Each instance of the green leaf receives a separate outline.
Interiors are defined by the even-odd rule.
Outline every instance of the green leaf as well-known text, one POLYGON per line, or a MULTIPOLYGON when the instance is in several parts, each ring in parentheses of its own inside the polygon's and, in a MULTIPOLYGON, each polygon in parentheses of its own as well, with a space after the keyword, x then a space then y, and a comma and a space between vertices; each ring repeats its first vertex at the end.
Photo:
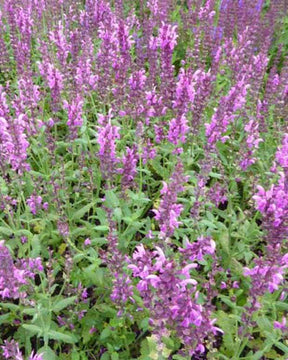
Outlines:
POLYGON ((273 325, 266 317, 262 316, 257 319, 257 323, 260 329, 264 332, 268 332, 272 333, 274 329, 273 325))
POLYGON ((278 349, 279 349, 285 353, 285 355, 288 355, 288 347, 282 343, 278 341, 274 344, 278 349))
POLYGON ((0 318, 0 325, 6 322, 10 323, 9 322, 11 321, 7 321, 10 317, 11 316, 10 313, 6 313, 8 314, 1 315, 0 318))
POLYGON ((72 216, 72 220, 78 220, 82 218, 90 209, 94 204, 93 202, 91 203, 90 203, 86 205, 80 209, 75 212, 74 213, 72 216))
POLYGON ((39 256, 41 251, 41 243, 38 235, 34 235, 31 242, 32 248, 31 254, 30 257, 35 258, 39 256))
POLYGON ((121 222, 122 218, 123 218, 122 209, 120 207, 116 207, 114 210, 113 214, 114 214, 115 219, 119 222, 121 222))
POLYGON ((234 338, 235 328, 235 320, 234 318, 223 311, 222 312, 221 310, 217 312, 217 324, 219 324, 219 327, 224 331, 223 340, 224 345, 226 348, 228 353, 226 355, 232 356, 234 354, 235 346, 234 338))
POLYGON ((15 311, 19 310, 19 306, 15 304, 9 303, 0 303, 0 307, 2 307, 8 309, 12 311, 15 311))
POLYGON ((106 327, 101 333, 100 336, 100 340, 102 340, 106 339, 110 336, 111 332, 111 331, 110 327, 106 327))
POLYGON ((55 312, 59 312, 64 309, 70 305, 75 303, 75 301, 77 298, 77 296, 72 296, 72 297, 61 299, 63 300, 56 301, 53 305, 52 310, 55 312))
POLYGON ((281 310, 288 311, 288 304, 287 304, 283 302, 278 301, 274 303, 276 304, 275 305, 277 309, 281 310))
POLYGON ((228 231, 225 231, 221 232, 221 233, 219 237, 219 241, 224 251, 228 254, 230 253, 230 244, 228 231))
POLYGON ((1 226, 0 229, 0 235, 11 236, 13 234, 13 230, 7 227, 1 226))
POLYGON ((228 297, 223 295, 219 295, 219 298, 227 305, 233 309, 239 309, 242 307, 237 306, 236 303, 235 303, 228 298, 228 297))
POLYGON ((37 353, 43 355, 43 360, 57 360, 58 358, 54 352, 50 347, 43 347, 39 349, 37 353))
POLYGON ((112 209, 119 207, 120 203, 118 198, 114 192, 115 191, 109 190, 105 192, 105 201, 108 207, 112 209))
POLYGON ((77 340, 74 335, 73 337, 72 335, 63 333, 58 331, 50 330, 49 329, 48 335, 50 339, 63 341, 63 342, 72 344, 77 342, 77 340))
POLYGON ((70 360, 80 360, 80 355, 75 349, 72 353, 72 359, 70 360))
POLYGON ((37 310, 33 308, 26 308, 28 309, 24 309, 22 312, 28 315, 32 315, 31 316, 35 315, 36 312, 37 314, 37 310))
POLYGON ((108 352, 106 352, 101 356, 100 360, 110 360, 110 356, 108 352))
POLYGON ((95 225, 94 230, 101 232, 105 232, 109 231, 109 227, 104 225, 99 225, 97 226, 96 227, 95 225))
POLYGON ((22 324, 23 328, 34 334, 37 334, 37 336, 41 336, 43 334, 43 330, 39 326, 31 324, 22 324))
POLYGON ((17 237, 25 236, 29 239, 32 239, 33 238, 33 234, 29 231, 24 229, 21 229, 16 231, 15 230, 14 235, 17 237))
POLYGON ((263 354, 264 356, 266 352, 270 351, 271 347, 272 349, 273 343, 274 342, 268 341, 266 344, 266 345, 263 349, 258 351, 252 356, 251 360, 258 360, 263 359, 263 354))
POLYGON ((217 229, 217 225, 215 224, 211 221, 204 219, 200 221, 201 225, 203 224, 204 225, 208 227, 209 228, 213 229, 217 229))
POLYGON ((119 360, 119 355, 115 352, 113 352, 111 356, 111 360, 119 360))

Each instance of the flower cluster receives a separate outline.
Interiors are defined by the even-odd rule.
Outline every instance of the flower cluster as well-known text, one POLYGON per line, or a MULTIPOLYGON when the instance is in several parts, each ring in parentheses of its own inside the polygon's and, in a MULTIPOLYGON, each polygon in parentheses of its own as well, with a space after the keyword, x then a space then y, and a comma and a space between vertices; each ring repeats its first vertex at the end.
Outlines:
POLYGON ((173 235, 174 231, 181 223, 178 219, 184 207, 180 204, 177 204, 177 195, 184 190, 183 184, 187 181, 188 177, 183 175, 183 165, 179 162, 176 166, 169 183, 163 182, 163 187, 160 192, 161 194, 161 200, 158 209, 153 210, 155 214, 155 218, 158 222, 160 227, 160 231, 159 238, 164 239, 173 235))
MULTIPOLYGON (((19 345, 13 340, 9 342, 10 341, 5 340, 4 343, 3 347, 2 345, 1 347, 3 351, 3 355, 4 359, 13 360, 24 360, 24 358, 19 348, 19 345)), ((42 354, 35 354, 33 350, 28 359, 29 360, 43 360, 43 358, 42 354)))
POLYGON ((12 257, 9 250, 5 244, 3 240, 0 243, 0 260, 1 258, 0 267, 0 295, 2 299, 11 299, 26 298, 26 293, 22 286, 28 284, 28 279, 34 276, 36 271, 42 271, 43 269, 41 262, 41 259, 30 259, 19 261, 14 264, 12 257))
MULTIPOLYGON (((191 356, 195 353, 202 353, 206 350, 203 344, 205 338, 211 336, 216 335, 219 330, 214 324, 217 319, 211 319, 211 313, 208 304, 202 305, 199 299, 199 292, 197 288, 197 282, 190 274, 191 269, 195 269, 198 264, 190 262, 183 267, 173 259, 167 258, 160 247, 156 247, 156 251, 147 251, 141 243, 136 249, 131 260, 131 264, 127 266, 133 271, 133 276, 140 279, 137 286, 145 307, 149 310, 151 323, 155 332, 160 339, 166 334, 166 331, 175 331, 177 335, 185 345, 191 356)), ((215 245, 211 241, 209 250, 204 247, 195 254, 195 258, 203 259, 201 255, 214 253, 215 245)), ((193 246, 192 244, 185 252, 191 250, 193 246)), ((199 242, 200 247, 203 245, 199 242)))

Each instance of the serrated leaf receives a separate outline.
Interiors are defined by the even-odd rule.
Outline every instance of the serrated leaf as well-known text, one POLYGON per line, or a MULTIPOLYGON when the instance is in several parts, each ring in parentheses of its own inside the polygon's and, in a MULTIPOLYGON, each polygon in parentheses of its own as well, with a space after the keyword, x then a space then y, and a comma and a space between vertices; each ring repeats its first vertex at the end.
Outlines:
POLYGON ((77 339, 73 336, 72 335, 63 333, 58 331, 50 330, 49 331, 47 335, 48 335, 50 339, 63 341, 63 342, 72 344, 77 342, 77 339))
POLYGON ((73 213, 72 218, 72 220, 78 220, 82 218, 90 209, 94 204, 95 203, 90 203, 84 206, 80 209, 73 213))
POLYGON ((109 190, 105 192, 105 201, 108 207, 112 209, 119 207, 120 203, 118 198, 116 194, 111 190, 109 190))
POLYGON ((100 336, 100 340, 102 340, 106 339, 110 336, 111 332, 111 331, 110 327, 106 327, 101 333, 100 336))
POLYGON ((30 332, 34 334, 37 334, 37 336, 41 336, 43 334, 43 330, 39 326, 31 324, 23 324, 22 327, 30 332))
POLYGON ((76 350, 74 351, 73 351, 72 355, 72 359, 70 360, 80 360, 80 355, 76 350))
POLYGON ((288 311, 288 304, 283 302, 278 301, 274 303, 276 304, 275 305, 277 309, 281 310, 288 311))
POLYGON ((108 352, 106 352, 101 356, 100 360, 110 360, 110 356, 108 352))
POLYGON ((288 353, 288 347, 282 343, 278 341, 278 343, 277 341, 274 345, 279 349, 284 352, 284 353, 287 357, 288 353))
POLYGON ((266 317, 263 316, 257 319, 257 323, 260 329, 264 332, 264 331, 273 332, 274 328, 272 324, 266 317))
POLYGON ((58 312, 64 309, 70 305, 75 303, 75 301, 77 298, 77 296, 71 296, 73 297, 65 298, 55 302, 53 305, 52 309, 54 312, 58 312))
POLYGON ((13 234, 13 230, 7 227, 1 226, 0 229, 0 235, 11 236, 13 234))
POLYGON ((37 310, 33 308, 27 308, 22 311, 22 312, 28 315, 32 315, 31 316, 35 315, 36 312, 37 314, 37 310))
POLYGON ((41 247, 41 243, 38 235, 34 235, 31 242, 32 248, 31 254, 30 257, 35 258, 39 256, 40 255, 41 247))
POLYGON ((8 314, 1 315, 0 318, 0 325, 6 322, 10 317, 11 316, 10 313, 6 313, 8 314))
POLYGON ((40 354, 42 354, 43 360, 57 360, 58 358, 54 352, 50 347, 43 347, 39 349, 37 353, 40 354))
POLYGON ((15 230, 14 235, 19 237, 24 236, 25 236, 29 239, 32 239, 33 238, 33 234, 29 231, 24 229, 21 229, 16 231, 15 230))
POLYGON ((8 309, 12 311, 15 311, 19 310, 19 306, 15 304, 9 303, 0 303, 0 307, 2 307, 8 309))
POLYGON ((119 360, 119 355, 115 352, 114 351, 111 355, 111 360, 119 360))
POLYGON ((215 224, 211 221, 204 219, 200 221, 200 223, 208 227, 209 228, 213 229, 217 229, 217 225, 215 224))

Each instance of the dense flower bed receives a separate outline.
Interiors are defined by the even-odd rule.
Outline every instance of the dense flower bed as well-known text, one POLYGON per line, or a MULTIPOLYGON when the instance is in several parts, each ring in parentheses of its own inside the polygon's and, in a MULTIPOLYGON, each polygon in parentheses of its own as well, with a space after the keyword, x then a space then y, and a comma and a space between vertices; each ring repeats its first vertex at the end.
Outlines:
POLYGON ((227 360, 288 359, 287 289, 288 259, 288 43, 287 0, 214 0, 0 0, 0 354, 0 358, 15 360, 119 360, 202 359, 227 360))

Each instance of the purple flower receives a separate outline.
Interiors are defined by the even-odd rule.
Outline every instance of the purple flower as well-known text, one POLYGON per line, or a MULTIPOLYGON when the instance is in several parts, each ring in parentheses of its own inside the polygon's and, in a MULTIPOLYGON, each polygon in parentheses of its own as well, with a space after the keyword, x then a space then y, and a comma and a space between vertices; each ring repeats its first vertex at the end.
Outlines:
POLYGON ((197 281, 191 277, 190 273, 191 269, 195 269, 197 264, 189 263, 184 266, 180 263, 166 257, 164 253, 160 247, 156 247, 155 251, 146 251, 142 244, 136 247, 135 251, 128 267, 132 270, 133 276, 139 279, 137 287, 144 305, 149 312, 150 320, 154 334, 160 339, 164 336, 167 329, 176 331, 178 337, 185 346, 186 351, 192 355, 196 352, 202 351, 204 347, 203 343, 205 337, 214 335, 221 330, 214 326, 215 319, 210 319, 211 314, 207 307, 198 304, 197 281))
POLYGON ((118 169, 118 172, 123 175, 122 176, 121 180, 121 184, 124 190, 125 189, 131 187, 134 183, 134 179, 137 173, 137 165, 138 159, 137 148, 138 147, 134 146, 131 148, 127 147, 126 149, 126 153, 122 158, 122 168, 118 169))
POLYGON ((103 127, 98 127, 98 138, 97 140, 100 147, 98 155, 100 160, 100 166, 102 174, 104 178, 112 180, 116 172, 115 167, 120 161, 116 155, 116 140, 120 138, 119 127, 111 125, 110 121, 103 127))
POLYGON ((169 126, 169 129, 167 137, 168 141, 177 146, 179 142, 185 143, 186 139, 186 135, 189 130, 188 122, 184 114, 176 118, 171 119, 169 126))
POLYGON ((86 246, 91 245, 91 241, 90 238, 86 238, 84 242, 85 247, 86 246))
POLYGON ((278 148, 278 150, 275 157, 278 164, 284 169, 288 169, 288 134, 285 134, 283 137, 282 146, 278 148))
POLYGON ((158 45, 161 49, 166 50, 172 51, 178 42, 176 40, 178 36, 176 32, 177 26, 177 25, 172 26, 172 25, 163 23, 162 21, 162 25, 159 29, 159 33, 157 39, 158 45))
MULTIPOLYGON (((3 355, 5 359, 12 360, 24 360, 24 358, 19 348, 19 344, 13 340, 10 341, 4 340, 4 345, 0 347, 3 349, 3 355)), ((29 360, 43 360, 43 355, 41 354, 37 354, 33 351, 32 351, 29 357, 29 360)))
POLYGON ((71 131, 71 136, 73 139, 77 137, 77 128, 81 127, 83 123, 82 113, 83 109, 83 98, 78 95, 77 94, 76 98, 69 103, 65 100, 64 100, 63 104, 68 113, 68 119, 67 124, 69 127, 71 131))
POLYGON ((174 231, 181 223, 178 219, 184 207, 180 204, 177 204, 177 195, 184 190, 183 184, 188 180, 188 177, 183 175, 183 166, 181 162, 178 162, 173 173, 169 183, 163 182, 163 187, 160 192, 161 196, 160 204, 158 209, 154 209, 155 217, 159 224, 160 228, 159 238, 164 239, 173 235, 174 231))
POLYGON ((288 330, 287 323, 287 319, 283 316, 282 320, 281 322, 275 321, 274 322, 274 327, 275 329, 279 329, 283 332, 287 332, 288 330))
POLYGON ((33 350, 30 356, 29 355, 29 360, 43 360, 43 356, 42 354, 38 354, 34 353, 34 352, 33 350))
POLYGON ((26 201, 28 206, 29 206, 30 210, 33 215, 36 215, 39 209, 41 209, 42 205, 42 197, 40 196, 35 195, 31 195, 26 201))

